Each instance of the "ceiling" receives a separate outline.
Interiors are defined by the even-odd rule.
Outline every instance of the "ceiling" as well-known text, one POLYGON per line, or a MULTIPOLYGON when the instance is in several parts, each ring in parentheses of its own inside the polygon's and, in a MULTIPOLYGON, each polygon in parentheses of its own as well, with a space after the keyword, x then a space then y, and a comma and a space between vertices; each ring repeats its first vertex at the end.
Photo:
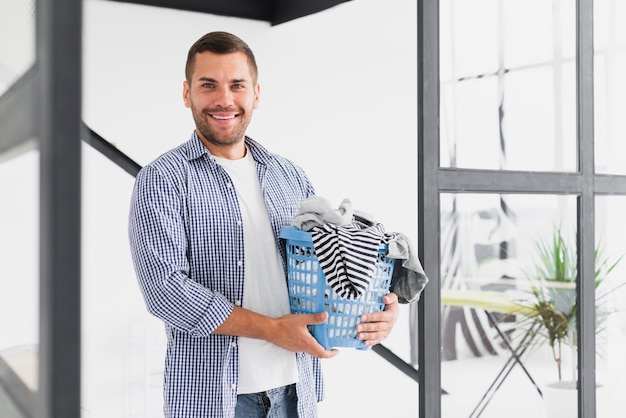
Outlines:
POLYGON ((121 2, 183 10, 256 20, 267 21, 272 25, 276 25, 325 10, 336 5, 351 0, 110 0, 121 2))

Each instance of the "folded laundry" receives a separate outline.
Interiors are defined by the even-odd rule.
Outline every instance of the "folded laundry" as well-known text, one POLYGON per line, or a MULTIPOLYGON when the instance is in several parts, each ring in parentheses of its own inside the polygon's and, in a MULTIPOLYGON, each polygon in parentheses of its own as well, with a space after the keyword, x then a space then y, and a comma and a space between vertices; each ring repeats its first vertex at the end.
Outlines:
POLYGON ((350 200, 344 199, 338 209, 333 209, 329 201, 323 197, 312 196, 301 203, 300 208, 291 225, 305 231, 311 232, 315 250, 320 266, 326 277, 328 284, 341 296, 347 299, 357 299, 370 283, 381 244, 388 244, 388 257, 403 261, 394 268, 390 290, 397 295, 400 303, 410 303, 418 300, 428 280, 418 258, 411 242, 404 234, 395 232, 389 233, 370 215, 364 212, 353 210, 350 200))
POLYGON ((314 195, 301 202, 299 209, 290 225, 304 231, 309 231, 315 227, 327 224, 339 225, 340 226, 349 225, 352 221, 354 213, 352 208, 352 204, 348 199, 344 199, 338 208, 334 209, 331 204, 326 198, 314 195))

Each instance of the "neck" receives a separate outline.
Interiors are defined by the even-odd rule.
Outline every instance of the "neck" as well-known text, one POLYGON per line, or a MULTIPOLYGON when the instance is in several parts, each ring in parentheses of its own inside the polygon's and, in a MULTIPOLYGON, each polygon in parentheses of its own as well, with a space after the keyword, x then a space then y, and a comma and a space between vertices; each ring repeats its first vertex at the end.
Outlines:
POLYGON ((247 150, 245 143, 243 139, 233 144, 225 145, 211 143, 200 136, 201 141, 213 156, 226 159, 232 160, 236 160, 245 157, 247 150))

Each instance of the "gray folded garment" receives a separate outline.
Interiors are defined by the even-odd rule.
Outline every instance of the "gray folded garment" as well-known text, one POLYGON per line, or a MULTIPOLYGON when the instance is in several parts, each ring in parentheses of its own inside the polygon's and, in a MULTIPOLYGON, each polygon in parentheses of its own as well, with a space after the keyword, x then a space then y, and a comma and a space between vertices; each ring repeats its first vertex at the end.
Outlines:
POLYGON ((291 225, 303 231, 309 231, 317 226, 321 226, 328 223, 340 226, 345 226, 352 223, 353 215, 352 203, 347 199, 343 199, 338 209, 334 209, 329 201, 325 198, 318 196, 312 196, 301 202, 299 209, 291 223, 291 225))
POLYGON ((404 234, 399 233, 395 233, 395 238, 388 241, 388 256, 393 259, 397 260, 394 268, 390 290, 398 296, 399 303, 405 304, 418 301, 421 294, 425 286, 428 282, 428 279, 419 260, 411 242, 404 234))

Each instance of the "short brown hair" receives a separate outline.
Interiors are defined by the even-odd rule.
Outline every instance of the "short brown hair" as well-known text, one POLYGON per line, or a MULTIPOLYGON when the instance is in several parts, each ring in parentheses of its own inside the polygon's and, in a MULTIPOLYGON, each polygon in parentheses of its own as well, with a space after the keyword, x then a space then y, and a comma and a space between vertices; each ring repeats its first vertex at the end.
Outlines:
POLYGON ((185 70, 186 81, 190 81, 195 63, 196 54, 207 51, 219 54, 227 54, 241 52, 246 55, 253 79, 256 84, 258 77, 258 70, 254 54, 249 46, 240 38, 230 33, 217 31, 208 33, 203 36, 194 43, 189 50, 185 70))

